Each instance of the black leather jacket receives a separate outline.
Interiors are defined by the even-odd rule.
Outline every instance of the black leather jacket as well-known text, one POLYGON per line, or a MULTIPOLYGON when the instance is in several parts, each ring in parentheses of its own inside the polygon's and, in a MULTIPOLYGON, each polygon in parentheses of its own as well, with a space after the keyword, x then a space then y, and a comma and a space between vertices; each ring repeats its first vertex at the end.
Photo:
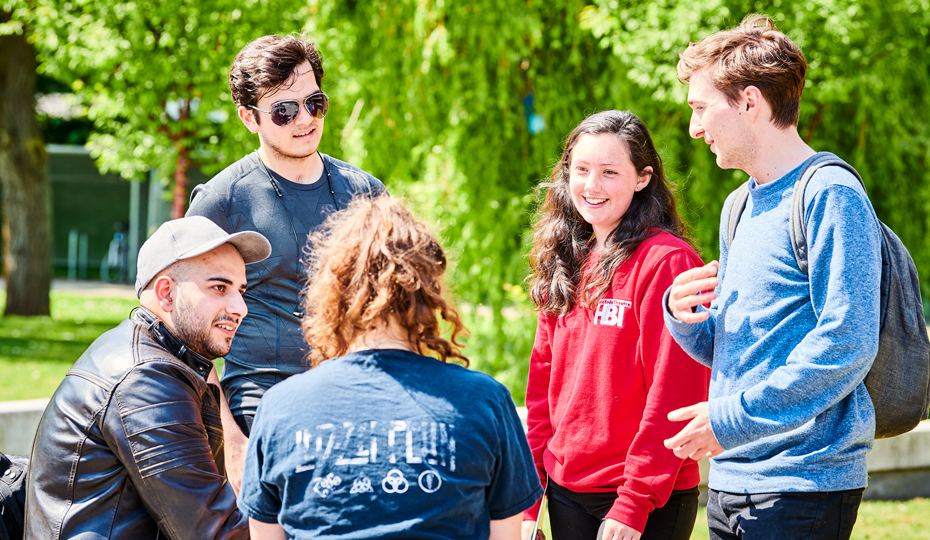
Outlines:
POLYGON ((237 509, 234 491, 224 476, 223 437, 218 405, 218 388, 205 382, 213 364, 189 350, 149 311, 140 307, 126 320, 97 339, 72 367, 50 401, 39 424, 27 480, 26 539, 51 540, 68 538, 151 539, 248 539, 248 519, 237 509))

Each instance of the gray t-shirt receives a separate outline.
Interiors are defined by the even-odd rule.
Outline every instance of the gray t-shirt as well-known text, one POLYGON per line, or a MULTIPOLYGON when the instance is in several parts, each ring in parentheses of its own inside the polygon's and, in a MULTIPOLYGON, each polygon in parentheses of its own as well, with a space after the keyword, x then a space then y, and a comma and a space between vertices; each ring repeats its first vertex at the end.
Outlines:
POLYGON ((248 313, 238 330, 230 351, 226 356, 222 384, 233 415, 253 414, 266 390, 283 379, 307 369, 306 357, 308 350, 301 331, 302 299, 300 294, 307 282, 305 266, 308 235, 323 223, 328 214, 345 208, 353 196, 361 194, 373 196, 386 191, 382 183, 371 175, 349 164, 322 154, 325 171, 319 180, 311 184, 298 184, 287 180, 264 166, 254 152, 231 165, 208 182, 193 189, 188 215, 206 216, 228 232, 258 231, 270 241, 273 251, 267 260, 246 266, 249 287, 245 297, 248 313))

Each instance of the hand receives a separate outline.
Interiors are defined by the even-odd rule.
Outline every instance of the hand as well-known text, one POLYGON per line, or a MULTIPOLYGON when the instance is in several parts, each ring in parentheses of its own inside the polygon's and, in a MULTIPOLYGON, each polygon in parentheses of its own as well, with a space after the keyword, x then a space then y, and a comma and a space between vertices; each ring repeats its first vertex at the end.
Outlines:
POLYGON ((714 290, 718 283, 716 276, 719 264, 715 259, 703 267, 690 269, 680 274, 673 280, 668 299, 668 308, 671 314, 679 321, 692 324, 704 321, 711 315, 706 312, 697 312, 693 310, 699 305, 705 304, 716 298, 714 290))
POLYGON ((530 536, 535 526, 535 521, 523 521, 521 527, 521 536, 522 540, 546 540, 545 534, 540 528, 537 532, 536 539, 531 539, 530 536))
POLYGON ((708 402, 702 402, 697 404, 672 411, 668 414, 668 419, 675 422, 692 419, 677 435, 664 441, 665 447, 672 450, 677 457, 698 460, 704 457, 714 457, 725 451, 714 435, 709 419, 708 402))
POLYGON ((607 518, 603 523, 598 538, 604 540, 639 540, 642 533, 629 526, 612 519, 607 518))

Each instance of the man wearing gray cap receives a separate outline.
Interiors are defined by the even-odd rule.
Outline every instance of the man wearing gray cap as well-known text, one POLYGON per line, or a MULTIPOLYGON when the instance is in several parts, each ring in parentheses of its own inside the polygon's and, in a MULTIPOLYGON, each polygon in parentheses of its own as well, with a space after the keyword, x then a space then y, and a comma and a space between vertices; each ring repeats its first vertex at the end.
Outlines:
POLYGON ((213 367, 211 360, 228 352, 237 329, 247 311, 242 295, 246 288, 245 265, 266 259, 272 250, 266 238, 256 232, 227 233, 204 217, 189 217, 164 223, 140 249, 136 290, 141 306, 116 328, 100 336, 76 362, 49 402, 38 428, 27 480, 26 539, 95 538, 247 539, 248 521, 236 507, 235 492, 225 478, 219 388, 207 382, 213 367))

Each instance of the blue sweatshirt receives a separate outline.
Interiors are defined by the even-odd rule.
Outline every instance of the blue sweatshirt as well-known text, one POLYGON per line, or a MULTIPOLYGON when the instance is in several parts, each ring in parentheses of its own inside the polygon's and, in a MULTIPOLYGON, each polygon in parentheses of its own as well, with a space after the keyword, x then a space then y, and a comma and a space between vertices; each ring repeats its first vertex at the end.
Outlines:
POLYGON ((865 455, 872 447, 875 425, 874 410, 863 381, 876 355, 878 344, 881 261, 879 225, 873 209, 856 177, 837 167, 827 167, 815 173, 805 193, 810 277, 800 272, 790 243, 789 222, 792 194, 801 166, 777 180, 760 186, 750 178, 750 196, 731 246, 727 246, 727 216, 732 194, 724 204, 720 229, 719 283, 707 322, 686 325, 668 313, 666 292, 665 322, 675 340, 695 359, 713 369, 709 395, 709 414, 712 430, 725 451, 712 460, 708 487, 730 493, 748 493, 837 491, 864 487, 868 481, 865 455))

